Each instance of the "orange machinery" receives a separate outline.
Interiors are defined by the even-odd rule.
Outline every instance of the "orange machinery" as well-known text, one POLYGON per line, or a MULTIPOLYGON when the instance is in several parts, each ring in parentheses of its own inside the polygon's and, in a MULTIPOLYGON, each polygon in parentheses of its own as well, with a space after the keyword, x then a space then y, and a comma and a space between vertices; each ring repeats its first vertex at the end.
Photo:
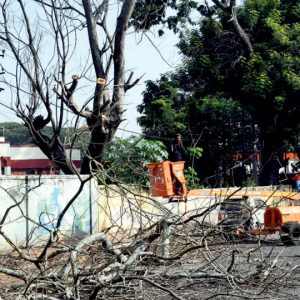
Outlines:
POLYGON ((148 164, 147 167, 149 171, 150 184, 151 194, 152 196, 168 198, 175 197, 181 198, 185 198, 187 194, 186 181, 184 175, 184 167, 185 161, 176 162, 165 161, 161 162, 152 163, 148 164), (175 183, 176 179, 181 185, 181 191, 180 195, 176 194, 175 183))
MULTIPOLYGON (((176 162, 164 161, 147 164, 147 167, 149 172, 151 195, 155 197, 160 197, 173 199, 174 198, 187 200, 188 197, 196 196, 204 196, 203 190, 192 190, 187 193, 186 182, 184 175, 184 161, 176 162), (180 195, 176 195, 175 183, 177 178, 181 185, 181 191, 180 195)), ((242 230, 242 235, 247 232, 251 234, 261 234, 265 235, 279 232, 282 242, 286 245, 300 245, 300 223, 299 225, 300 214, 299 210, 300 206, 291 204, 289 206, 267 207, 264 216, 264 228, 252 229, 246 231, 242 230)), ((291 201, 300 200, 299 193, 295 192, 279 192, 270 191, 261 193, 258 194, 263 197, 273 197, 277 196, 282 197, 291 201)), ((255 196, 257 192, 244 192, 237 190, 232 193, 232 195, 237 196, 255 196)), ((225 191, 226 197, 230 198, 227 191, 225 191)))
MULTIPOLYGON (((292 215, 290 217, 291 221, 287 221, 285 222, 282 209, 284 210, 285 207, 267 207, 264 216, 264 224, 263 228, 259 229, 251 229, 247 232, 254 234, 266 235, 271 234, 278 232, 281 240, 284 245, 289 246, 300 245, 300 225, 297 220, 299 218, 294 219, 292 215)), ((299 217, 299 214, 295 214, 295 216, 299 217)))

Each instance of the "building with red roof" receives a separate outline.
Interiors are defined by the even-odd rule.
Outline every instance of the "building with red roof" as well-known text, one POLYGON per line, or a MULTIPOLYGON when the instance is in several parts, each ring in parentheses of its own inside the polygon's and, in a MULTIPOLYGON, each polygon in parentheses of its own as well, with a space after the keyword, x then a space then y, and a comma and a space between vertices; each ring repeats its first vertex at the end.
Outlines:
MULTIPOLYGON (((1 175, 27 175, 31 174, 40 175, 49 175, 60 174, 62 173, 55 163, 50 160, 40 149, 40 148, 33 144, 21 145, 11 145, 9 141, 5 141, 5 138, 0 136, 0 167, 1 175)), ((66 153, 68 156, 72 155, 72 161, 75 167, 79 168, 81 164, 81 159, 80 150, 72 148, 72 152, 70 149, 66 149, 66 153)))

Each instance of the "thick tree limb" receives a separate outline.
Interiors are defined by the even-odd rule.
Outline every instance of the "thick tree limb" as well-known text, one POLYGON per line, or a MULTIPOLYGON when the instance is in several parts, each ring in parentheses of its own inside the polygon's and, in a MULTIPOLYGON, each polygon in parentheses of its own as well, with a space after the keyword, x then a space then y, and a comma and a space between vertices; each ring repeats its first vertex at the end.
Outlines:
POLYGON ((219 0, 212 0, 215 5, 219 8, 225 13, 229 16, 230 20, 229 20, 232 24, 237 34, 241 40, 248 56, 253 52, 253 48, 250 40, 249 37, 244 30, 240 25, 237 18, 236 11, 236 5, 235 0, 231 0, 222 2, 219 0))

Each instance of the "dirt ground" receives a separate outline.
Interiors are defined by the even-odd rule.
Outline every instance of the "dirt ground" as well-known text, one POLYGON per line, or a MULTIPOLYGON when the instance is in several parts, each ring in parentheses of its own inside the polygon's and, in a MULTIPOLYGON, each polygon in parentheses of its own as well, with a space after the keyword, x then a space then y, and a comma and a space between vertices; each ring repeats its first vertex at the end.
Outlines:
MULTIPOLYGON (((281 245, 276 246, 268 245, 260 246, 256 252, 257 244, 240 244, 236 245, 228 244, 221 247, 211 247, 209 251, 204 250, 188 253, 178 260, 170 261, 141 260, 130 268, 115 282, 101 288, 96 299, 153 299, 157 300, 172 299, 233 299, 276 299, 281 300, 300 299, 300 272, 296 266, 300 264, 300 246, 286 248, 281 245), (258 265, 256 260, 266 259, 265 266, 269 261, 271 268, 270 274, 263 279, 259 276, 250 278, 241 283, 233 277, 249 273, 256 269, 258 265), (231 257, 222 255, 226 250, 233 254, 233 249, 237 255, 234 264, 226 276, 221 276, 216 268, 228 267, 231 261, 231 257), (207 255, 214 261, 213 267, 208 264, 207 255), (290 275, 284 276, 294 268, 290 275)), ((20 295, 19 291, 26 286, 22 280, 6 275, 0 274, 0 292, 1 300, 14 300, 20 295)), ((36 272, 34 265, 19 261, 19 265, 8 265, 13 261, 2 255, 0 261, 0 266, 26 270, 28 272, 36 272)), ((80 286, 80 293, 81 299, 88 299, 92 290, 88 284, 80 286)), ((43 298, 30 298, 34 299, 66 299, 57 289, 57 294, 49 296, 45 291, 43 298)), ((80 271, 91 272, 91 266, 87 266, 80 271)), ((260 273, 265 274, 266 271, 260 273)))
POLYGON ((5 274, 0 274, 0 295, 3 300, 6 299, 15 299, 16 296, 18 296, 18 293, 14 294, 14 292, 12 291, 16 286, 16 288, 24 283, 23 281, 15 278, 11 276, 3 275, 5 274))

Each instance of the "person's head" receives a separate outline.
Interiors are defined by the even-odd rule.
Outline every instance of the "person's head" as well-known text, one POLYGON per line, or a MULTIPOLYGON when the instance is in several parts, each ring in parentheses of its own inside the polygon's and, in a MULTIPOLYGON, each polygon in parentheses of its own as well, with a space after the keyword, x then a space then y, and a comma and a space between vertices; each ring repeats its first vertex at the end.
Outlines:
POLYGON ((182 141, 181 134, 177 133, 175 136, 175 140, 177 143, 181 143, 182 141))

